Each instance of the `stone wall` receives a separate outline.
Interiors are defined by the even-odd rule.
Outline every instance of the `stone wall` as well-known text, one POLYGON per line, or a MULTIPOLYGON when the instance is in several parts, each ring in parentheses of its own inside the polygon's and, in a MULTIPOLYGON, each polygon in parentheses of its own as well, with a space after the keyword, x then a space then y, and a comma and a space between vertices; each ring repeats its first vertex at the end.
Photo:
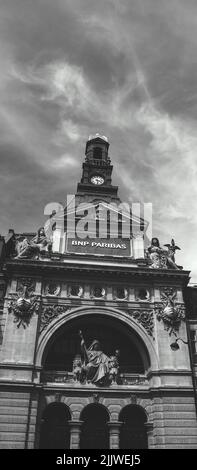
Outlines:
POLYGON ((19 388, 8 387, 0 392, 0 449, 15 449, 34 448, 35 431, 36 427, 36 422, 38 399, 38 395, 29 391, 21 390, 19 388))

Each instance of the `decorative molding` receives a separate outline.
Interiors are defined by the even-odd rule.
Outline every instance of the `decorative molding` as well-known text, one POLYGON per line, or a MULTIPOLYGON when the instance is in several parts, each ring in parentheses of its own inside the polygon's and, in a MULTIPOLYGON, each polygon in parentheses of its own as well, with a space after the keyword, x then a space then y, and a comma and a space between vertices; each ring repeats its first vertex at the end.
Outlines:
POLYGON ((46 283, 44 289, 45 295, 52 296, 56 297, 57 296, 60 294, 61 290, 61 284, 55 281, 51 280, 52 281, 48 281, 47 285, 46 283))
POLYGON ((98 285, 91 287, 91 297, 97 299, 101 299, 105 298, 106 294, 106 289, 101 286, 96 286, 98 285))
POLYGON ((61 398, 62 396, 60 392, 56 392, 54 398, 55 398, 55 402, 60 403, 61 402, 61 398))
POLYGON ((31 318, 32 317, 34 313, 38 313, 40 306, 40 296, 33 296, 28 294, 28 290, 24 285, 24 289, 21 295, 21 291, 20 290, 18 294, 11 294, 8 301, 8 311, 9 313, 13 313, 14 317, 14 323, 16 323, 18 329, 21 325, 25 328, 29 325, 31 318))
POLYGON ((151 337, 153 337, 154 327, 153 310, 137 310, 129 309, 125 311, 130 314, 129 315, 136 319, 146 330, 151 337))
POLYGON ((161 300, 165 302, 169 299, 173 301, 176 297, 177 295, 177 291, 174 287, 170 286, 160 287, 160 294, 161 300))
POLYGON ((150 302, 151 298, 150 297, 150 290, 145 287, 139 287, 139 288, 135 290, 135 299, 136 301, 145 302, 150 302))
POLYGON ((35 291, 36 285, 36 281, 31 278, 25 278, 25 277, 17 280, 17 286, 16 290, 19 295, 21 294, 22 295, 24 291, 25 286, 26 288, 26 292, 28 296, 31 296, 35 291))
POLYGON ((65 305, 60 305, 56 304, 54 305, 48 305, 43 308, 41 316, 40 329, 40 333, 56 318, 60 315, 67 312, 67 313, 72 310, 73 307, 69 307, 65 305))
POLYGON ((126 288, 117 286, 114 290, 113 296, 115 300, 120 301, 129 299, 128 298, 128 289, 126 288), (122 290, 123 296, 120 295, 120 293, 122 290))
POLYGON ((93 393, 92 398, 93 399, 93 403, 99 403, 101 398, 101 395, 98 393, 93 393))
POLYGON ((168 331, 170 336, 173 334, 176 336, 176 334, 179 330, 181 323, 181 321, 185 321, 185 308, 183 304, 179 305, 177 305, 173 307, 167 306, 157 306, 156 310, 155 311, 158 321, 163 321, 165 330, 168 331))
POLYGON ((137 395, 133 394, 131 394, 130 397, 130 402, 132 405, 136 405, 137 403, 137 395))
POLYGON ((182 320, 185 320, 185 308, 184 304, 180 304, 174 303, 177 295, 177 290, 171 286, 167 286, 162 288, 160 292, 161 302, 156 304, 155 310, 158 321, 163 321, 165 331, 169 331, 170 337, 173 333, 176 337, 176 334, 179 330, 180 325, 182 320))
POLYGON ((81 298, 83 296, 84 292, 84 288, 80 285, 73 284, 68 287, 68 296, 72 298, 81 298))

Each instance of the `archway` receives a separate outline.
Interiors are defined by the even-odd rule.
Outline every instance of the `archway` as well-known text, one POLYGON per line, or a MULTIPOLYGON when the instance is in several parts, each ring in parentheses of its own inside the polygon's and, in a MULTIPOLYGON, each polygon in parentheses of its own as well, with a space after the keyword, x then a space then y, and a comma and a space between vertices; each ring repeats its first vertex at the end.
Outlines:
POLYGON ((43 356, 43 362, 44 370, 52 371, 59 370, 71 372, 74 357, 81 353, 80 344, 79 330, 83 331, 87 346, 89 346, 94 339, 98 339, 101 343, 104 352, 109 356, 115 352, 115 350, 120 350, 120 355, 119 360, 121 373, 142 374, 150 367, 150 360, 144 344, 141 340, 131 328, 130 329, 119 320, 113 318, 107 315, 86 314, 86 315, 75 318, 58 329, 51 339, 48 343, 43 356))
POLYGON ((70 413, 66 405, 59 403, 53 403, 48 405, 43 414, 42 422, 41 426, 40 443, 40 449, 70 449, 70 437, 69 426, 68 422, 71 418, 70 413))
POLYGON ((105 407, 99 404, 90 404, 85 407, 81 414, 81 421, 83 421, 81 432, 80 447, 82 449, 109 449, 109 430, 107 424, 109 420, 109 416, 108 412, 105 407))
POLYGON ((122 409, 119 416, 119 419, 122 424, 120 432, 120 449, 147 449, 148 447, 147 433, 146 431, 145 424, 147 420, 147 417, 144 410, 140 406, 134 405, 128 405, 122 409))
POLYGON ((39 337, 36 358, 36 366, 39 367, 45 365, 46 357, 53 343, 63 330, 64 328, 66 331, 68 326, 78 318, 79 321, 86 317, 88 319, 97 317, 102 319, 103 325, 104 326, 106 320, 114 321, 114 325, 116 325, 116 329, 123 331, 128 338, 133 339, 142 358, 145 371, 152 369, 155 371, 159 368, 157 353, 155 349, 155 346, 150 335, 146 331, 144 327, 129 314, 123 310, 112 307, 88 306, 84 307, 79 307, 73 308, 68 313, 65 309, 65 313, 53 319, 43 331, 39 337))

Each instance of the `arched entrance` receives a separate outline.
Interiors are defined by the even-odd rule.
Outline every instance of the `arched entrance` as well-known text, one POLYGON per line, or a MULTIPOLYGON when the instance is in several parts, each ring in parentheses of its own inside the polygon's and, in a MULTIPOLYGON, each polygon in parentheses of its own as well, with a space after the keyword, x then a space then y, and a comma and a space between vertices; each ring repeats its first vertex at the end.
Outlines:
POLYGON ((148 447, 147 433, 146 431, 145 424, 147 420, 147 416, 143 410, 140 406, 132 405, 128 405, 122 409, 120 414, 119 419, 122 423, 120 434, 120 449, 147 449, 148 447))
POLYGON ((73 364, 74 357, 81 354, 81 348, 80 346, 81 340, 78 333, 82 329, 88 347, 95 338, 100 341, 104 352, 109 356, 115 352, 115 350, 120 350, 120 355, 119 360, 121 373, 143 374, 147 370, 150 365, 149 359, 143 343, 136 335, 132 329, 128 329, 121 322, 114 318, 103 315, 97 315, 89 314, 75 319, 62 326, 51 339, 48 344, 43 357, 43 370, 50 371, 60 370, 71 372, 73 364))
POLYGON ((105 407, 99 404, 91 404, 86 406, 81 414, 81 418, 80 418, 83 423, 81 431, 80 448, 83 449, 109 449, 109 430, 107 424, 109 420, 109 416, 107 411, 105 407))
POLYGON ((42 422, 41 426, 40 443, 40 449, 69 449, 70 445, 70 437, 69 426, 68 422, 71 418, 70 413, 68 409, 64 404, 60 403, 53 403, 48 405, 43 414, 42 422))

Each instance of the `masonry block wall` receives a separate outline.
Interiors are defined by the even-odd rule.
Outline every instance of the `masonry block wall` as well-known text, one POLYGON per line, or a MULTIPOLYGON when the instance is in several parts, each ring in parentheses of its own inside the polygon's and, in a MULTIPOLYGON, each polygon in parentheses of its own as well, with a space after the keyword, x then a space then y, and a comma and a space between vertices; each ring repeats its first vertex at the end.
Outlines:
MULTIPOLYGON (((120 319, 122 310, 130 323, 129 328, 134 329, 136 324, 127 310, 134 307, 146 311, 153 310, 154 328, 154 333, 151 337, 144 325, 138 324, 140 330, 151 346, 157 359, 157 366, 151 365, 147 372, 147 385, 134 385, 108 390, 99 390, 101 403, 108 409, 112 424, 117 421, 121 410, 125 404, 132 403, 133 395, 136 403, 145 410, 150 427, 148 439, 149 448, 197 448, 197 422, 188 345, 181 343, 179 351, 173 352, 170 347, 171 342, 176 338, 174 334, 169 335, 169 331, 165 327, 163 320, 158 320, 156 313, 160 300, 160 291, 162 287, 168 285, 169 281, 165 279, 162 283, 158 281, 154 283, 149 281, 149 285, 152 295, 149 302, 136 301, 134 293, 138 286, 144 285, 144 281, 138 284, 130 281, 129 302, 123 301, 115 301, 112 295, 113 289, 109 286, 103 305, 101 300, 92 300, 88 281, 84 291, 87 298, 81 298, 77 300, 78 304, 83 306, 85 315, 86 305, 89 309, 91 301, 92 315, 105 304, 113 318, 113 309, 120 311, 120 319)), ((43 392, 40 391, 39 374, 36 351, 37 347, 39 324, 42 313, 42 308, 38 313, 34 312, 27 328, 17 326, 13 312, 9 312, 10 294, 16 294, 17 282, 15 277, 9 284, 6 292, 3 313, 3 339, 0 360, 1 385, 0 396, 0 448, 30 448, 39 447, 39 435, 43 411, 48 405, 58 399, 66 404, 69 408, 74 422, 80 419, 80 414, 86 404, 92 402, 95 386, 89 391, 74 387, 70 389, 64 384, 42 384, 43 392)), ((40 279, 33 278, 36 283, 36 291, 38 295, 42 294, 43 305, 62 305, 69 306, 72 311, 72 299, 68 297, 68 289, 64 287, 59 297, 50 297, 45 294, 40 279)), ((182 338, 187 339, 186 323, 182 321, 177 334, 182 338)), ((183 305, 182 289, 181 285, 176 284, 177 294, 177 302, 183 305)), ((56 319, 53 319, 42 334, 51 339, 52 326, 56 319)), ((67 319, 68 314, 61 313, 59 318, 63 323, 63 318, 67 319)), ((76 299, 73 306, 73 312, 76 308, 76 299)), ((80 284, 85 280, 81 278, 80 284)))

